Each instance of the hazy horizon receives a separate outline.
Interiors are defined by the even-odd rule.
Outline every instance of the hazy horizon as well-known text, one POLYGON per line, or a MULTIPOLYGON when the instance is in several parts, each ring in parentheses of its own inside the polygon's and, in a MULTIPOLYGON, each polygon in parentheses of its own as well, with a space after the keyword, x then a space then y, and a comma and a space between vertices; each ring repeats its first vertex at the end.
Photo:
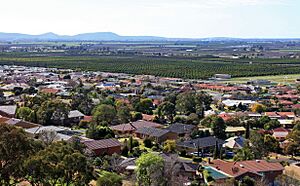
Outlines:
POLYGON ((0 32, 11 33, 33 34, 36 35, 51 32, 61 35, 74 35, 83 33, 106 32, 112 32, 122 36, 156 36, 172 38, 197 38, 220 37, 245 38, 300 38, 300 15, 298 11, 300 7, 300 1, 294 0, 183 0, 129 0, 125 1, 117 0, 29 0, 25 1, 19 0, 5 0, 0 3, 0 16, 4 18, 2 21, 0 32))

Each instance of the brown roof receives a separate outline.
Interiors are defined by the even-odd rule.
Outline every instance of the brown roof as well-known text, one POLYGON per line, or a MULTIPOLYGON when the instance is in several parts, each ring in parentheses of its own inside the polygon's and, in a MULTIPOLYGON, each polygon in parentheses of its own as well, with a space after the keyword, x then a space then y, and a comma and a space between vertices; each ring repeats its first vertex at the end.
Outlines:
POLYGON ((117 139, 111 138, 109 139, 95 140, 91 140, 83 141, 83 142, 86 146, 88 149, 92 150, 103 149, 119 146, 121 146, 121 144, 117 139))
POLYGON ((57 89, 49 88, 43 88, 45 89, 41 89, 40 92, 44 93, 48 94, 46 93, 51 94, 55 94, 59 92, 61 90, 57 89))
POLYGON ((4 123, 10 119, 10 118, 5 117, 1 116, 0 117, 0 123, 4 123))
POLYGON ((209 165, 225 173, 234 177, 237 177, 248 172, 256 173, 256 174, 264 172, 277 171, 283 171, 283 166, 279 163, 271 163, 264 160, 253 160, 245 161, 233 162, 229 162, 217 159, 218 160, 214 160, 213 159, 212 164, 209 165))
POLYGON ((134 131, 140 128, 149 127, 158 128, 162 128, 162 125, 160 124, 148 121, 146 121, 140 120, 135 122, 124 124, 122 124, 114 126, 111 127, 112 130, 126 132, 134 131))

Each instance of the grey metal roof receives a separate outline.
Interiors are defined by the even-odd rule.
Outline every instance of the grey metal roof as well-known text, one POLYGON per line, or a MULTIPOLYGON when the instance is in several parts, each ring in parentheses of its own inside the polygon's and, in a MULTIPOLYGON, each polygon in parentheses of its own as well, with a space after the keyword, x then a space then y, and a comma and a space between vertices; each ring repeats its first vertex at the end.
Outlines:
POLYGON ((183 134, 190 133, 195 127, 194 125, 190 125, 178 123, 174 123, 176 124, 172 124, 168 127, 166 128, 172 132, 179 134, 183 134))
POLYGON ((142 134, 154 137, 160 137, 170 132, 169 130, 155 128, 149 127, 145 127, 137 129, 136 133, 142 134))
POLYGON ((211 147, 215 146, 217 141, 218 141, 218 144, 221 145, 224 143, 224 140, 219 139, 213 136, 208 136, 210 137, 199 138, 190 140, 177 143, 177 147, 178 146, 189 148, 193 148, 196 149, 198 146, 199 143, 199 148, 202 148, 211 147))

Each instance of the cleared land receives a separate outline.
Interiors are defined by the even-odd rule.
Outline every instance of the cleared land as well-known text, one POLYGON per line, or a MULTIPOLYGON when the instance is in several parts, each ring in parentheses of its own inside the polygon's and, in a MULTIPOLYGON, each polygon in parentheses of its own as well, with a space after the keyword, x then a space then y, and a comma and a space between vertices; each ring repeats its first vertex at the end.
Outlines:
POLYGON ((165 77, 176 77, 194 79, 199 79, 212 77, 215 73, 223 73, 230 74, 234 77, 267 76, 265 75, 297 74, 300 74, 300 59, 238 59, 238 60, 218 58, 183 58, 161 57, 139 57, 135 56, 131 57, 121 56, 66 56, 59 54, 62 56, 57 56, 57 54, 17 54, 11 54, 7 55, 2 53, 0 56, 0 65, 8 64, 9 65, 14 65, 37 66, 63 68, 69 68, 81 70, 87 70, 136 74, 146 74, 165 77))

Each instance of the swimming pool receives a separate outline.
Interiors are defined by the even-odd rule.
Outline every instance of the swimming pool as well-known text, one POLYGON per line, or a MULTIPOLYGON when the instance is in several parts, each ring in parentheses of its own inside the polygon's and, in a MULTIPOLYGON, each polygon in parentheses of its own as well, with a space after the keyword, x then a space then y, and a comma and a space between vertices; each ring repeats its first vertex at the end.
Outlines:
POLYGON ((229 177, 224 174, 211 167, 207 166, 205 166, 204 169, 208 171, 211 177, 215 180, 228 178, 229 177))

